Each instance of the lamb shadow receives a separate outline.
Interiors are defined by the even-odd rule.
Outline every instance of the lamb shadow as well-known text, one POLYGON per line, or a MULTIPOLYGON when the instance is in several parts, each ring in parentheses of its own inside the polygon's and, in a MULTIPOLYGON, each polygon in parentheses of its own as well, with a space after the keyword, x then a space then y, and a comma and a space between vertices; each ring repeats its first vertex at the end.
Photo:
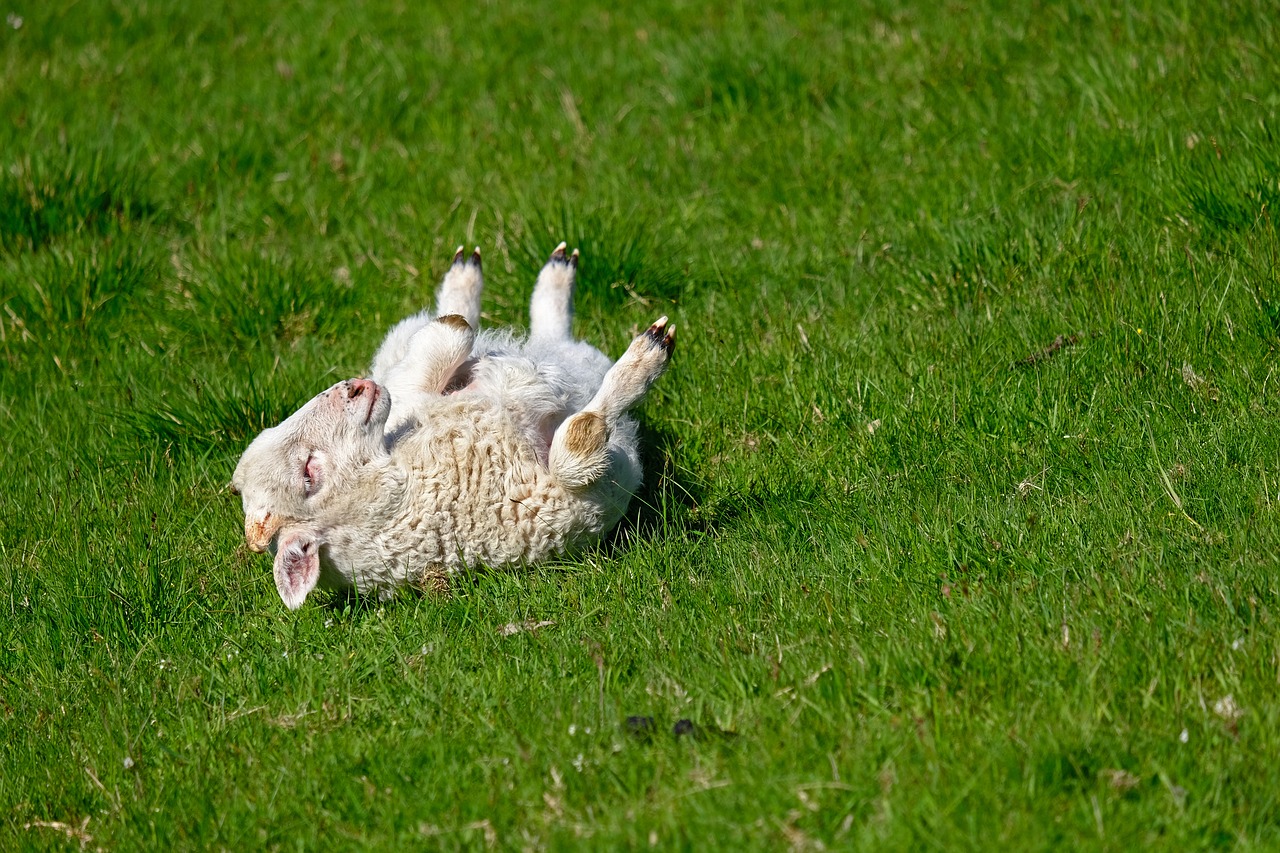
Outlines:
POLYGON ((382 607, 393 604, 398 596, 382 599, 376 595, 362 594, 353 588, 335 590, 329 591, 327 599, 322 600, 321 606, 327 611, 341 617, 356 620, 362 620, 382 607))
POLYGON ((750 514, 756 502, 750 495, 712 496, 706 484, 671 461, 679 458, 680 439, 668 430, 641 422, 640 426, 641 456, 645 478, 642 487, 634 496, 624 517, 599 545, 600 553, 611 558, 637 540, 652 540, 674 531, 691 532, 715 536, 750 514))

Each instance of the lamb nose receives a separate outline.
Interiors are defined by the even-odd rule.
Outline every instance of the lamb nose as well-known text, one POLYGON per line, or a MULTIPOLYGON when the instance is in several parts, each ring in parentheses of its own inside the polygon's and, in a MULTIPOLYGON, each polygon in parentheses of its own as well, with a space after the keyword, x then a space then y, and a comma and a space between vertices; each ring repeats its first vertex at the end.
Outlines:
POLYGON ((374 384, 368 380, 360 379, 352 380, 348 383, 348 399, 354 399, 362 395, 366 390, 370 390, 374 384))

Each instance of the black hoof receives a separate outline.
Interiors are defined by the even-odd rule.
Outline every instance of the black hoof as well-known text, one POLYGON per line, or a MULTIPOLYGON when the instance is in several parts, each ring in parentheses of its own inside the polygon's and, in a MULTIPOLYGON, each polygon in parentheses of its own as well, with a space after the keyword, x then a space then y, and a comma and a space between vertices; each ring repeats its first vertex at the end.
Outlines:
POLYGON ((664 316, 658 320, 646 330, 645 335, 649 338, 653 345, 663 348, 669 355, 673 352, 675 343, 675 324, 668 326, 668 318, 664 316))
POLYGON ((479 247, 477 246, 469 258, 466 255, 464 246, 459 246, 453 258, 452 265, 457 266, 461 264, 470 264, 478 267, 481 266, 481 256, 479 247))

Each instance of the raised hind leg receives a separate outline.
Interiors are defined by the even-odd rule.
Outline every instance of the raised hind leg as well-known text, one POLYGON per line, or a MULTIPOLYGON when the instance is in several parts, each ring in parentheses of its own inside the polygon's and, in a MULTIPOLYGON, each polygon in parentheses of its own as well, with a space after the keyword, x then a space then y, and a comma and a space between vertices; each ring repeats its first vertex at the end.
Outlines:
POLYGON ((531 328, 530 338, 549 340, 570 340, 573 314, 573 295, 579 256, 576 248, 569 256, 565 255, 566 243, 562 242, 556 248, 540 272, 534 290, 530 305, 531 328))
POLYGON ((481 297, 483 282, 480 251, 478 246, 469 257, 465 257, 464 247, 459 247, 450 268, 443 278, 437 297, 437 316, 456 315, 461 316, 474 331, 480 328, 481 297))
POLYGON ((642 400, 653 383, 665 370, 674 348, 675 326, 667 326, 667 317, 662 317, 633 341, 627 351, 608 371, 598 392, 585 408, 566 419, 556 430, 552 438, 548 462, 551 472, 564 486, 574 489, 587 487, 601 479, 608 472, 610 438, 622 415, 642 400))

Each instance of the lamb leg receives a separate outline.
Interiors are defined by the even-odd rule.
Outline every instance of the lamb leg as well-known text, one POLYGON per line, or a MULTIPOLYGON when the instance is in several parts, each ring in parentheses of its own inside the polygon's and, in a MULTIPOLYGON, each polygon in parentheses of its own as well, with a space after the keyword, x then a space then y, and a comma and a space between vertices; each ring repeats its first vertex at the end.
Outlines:
POLYGON ((451 266, 443 278, 437 297, 437 316, 458 315, 474 330, 478 330, 480 326, 481 297, 483 282, 480 251, 478 246, 469 257, 465 256, 464 247, 458 247, 451 266))
POLYGON ((654 381, 664 372, 674 348, 675 328, 664 315, 634 340, 626 352, 608 371, 597 394, 583 410, 567 418, 556 430, 552 439, 548 462, 553 475, 569 488, 583 488, 595 482, 607 473, 609 462, 608 446, 610 434, 623 414, 641 401, 654 381))
POLYGON ((566 257, 566 243, 560 242, 539 274, 531 301, 531 337, 535 339, 560 340, 570 340, 573 314, 573 295, 579 256, 577 249, 566 257))

